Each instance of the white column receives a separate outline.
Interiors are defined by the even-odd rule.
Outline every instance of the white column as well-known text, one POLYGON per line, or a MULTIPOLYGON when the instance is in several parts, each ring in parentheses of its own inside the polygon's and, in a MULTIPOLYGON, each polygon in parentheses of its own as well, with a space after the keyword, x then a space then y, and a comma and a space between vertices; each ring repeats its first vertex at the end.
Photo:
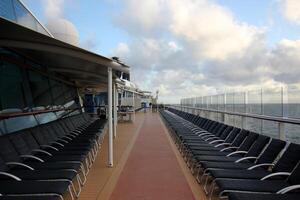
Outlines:
POLYGON ((114 138, 116 138, 117 132, 117 92, 116 85, 115 83, 113 87, 114 93, 114 119, 113 117, 114 121, 113 123, 114 125, 113 129, 114 128, 113 134, 114 132, 114 138))
POLYGON ((133 123, 135 120, 135 95, 134 91, 132 95, 133 99, 132 97, 133 103, 133 123))
POLYGON ((112 111, 112 69, 110 68, 108 68, 108 126, 109 124, 108 129, 108 165, 109 167, 113 167, 113 136, 112 111))

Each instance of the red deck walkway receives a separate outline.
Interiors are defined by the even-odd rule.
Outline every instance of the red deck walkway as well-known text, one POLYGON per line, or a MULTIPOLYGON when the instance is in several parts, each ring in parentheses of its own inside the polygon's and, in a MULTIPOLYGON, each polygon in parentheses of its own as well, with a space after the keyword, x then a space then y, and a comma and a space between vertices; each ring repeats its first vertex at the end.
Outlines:
POLYGON ((180 167, 174 152, 168 139, 158 115, 148 113, 150 114, 145 114, 145 119, 141 128, 137 139, 120 176, 116 186, 110 198, 112 200, 189 200, 193 200, 195 199, 186 179, 180 167))

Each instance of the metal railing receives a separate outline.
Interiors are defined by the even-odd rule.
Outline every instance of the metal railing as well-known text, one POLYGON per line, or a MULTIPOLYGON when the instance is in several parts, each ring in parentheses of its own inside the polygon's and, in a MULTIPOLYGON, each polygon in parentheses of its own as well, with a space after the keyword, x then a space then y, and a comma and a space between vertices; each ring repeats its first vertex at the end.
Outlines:
POLYGON ((167 105, 167 107, 173 108, 182 111, 193 114, 199 115, 199 116, 222 122, 226 124, 234 125, 245 129, 249 129, 249 119, 254 119, 259 120, 261 121, 263 127, 263 121, 267 121, 278 124, 277 125, 277 132, 278 130, 277 134, 272 136, 284 140, 289 140, 293 142, 300 143, 300 119, 294 118, 282 117, 276 116, 272 116, 260 114, 254 114, 245 112, 245 113, 231 111, 227 111, 214 109, 194 107, 193 106, 171 105, 167 105), (299 131, 297 135, 291 139, 291 138, 287 137, 286 124, 299 126, 299 131), (228 116, 238 117, 240 118, 239 123, 230 124, 228 120, 228 116))

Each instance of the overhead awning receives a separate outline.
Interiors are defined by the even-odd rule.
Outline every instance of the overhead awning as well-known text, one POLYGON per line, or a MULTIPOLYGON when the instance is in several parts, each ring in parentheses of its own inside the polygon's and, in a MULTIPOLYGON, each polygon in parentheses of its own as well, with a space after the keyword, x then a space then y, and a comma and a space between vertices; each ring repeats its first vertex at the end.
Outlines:
POLYGON ((75 82, 80 87, 88 87, 95 88, 102 87, 107 84, 107 68, 111 67, 113 71, 120 71, 125 73, 129 73, 129 67, 123 64, 121 64, 111 59, 61 41, 34 31, 7 20, 0 17, 0 46, 14 49, 20 53, 36 62, 46 66, 48 70, 62 74, 70 80, 75 82))

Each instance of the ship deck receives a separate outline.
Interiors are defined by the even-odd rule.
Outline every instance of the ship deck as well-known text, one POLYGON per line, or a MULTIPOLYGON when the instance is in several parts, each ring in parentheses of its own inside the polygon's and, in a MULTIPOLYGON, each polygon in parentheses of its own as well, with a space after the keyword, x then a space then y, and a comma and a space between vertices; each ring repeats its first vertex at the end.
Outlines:
POLYGON ((148 113, 138 112, 136 116, 134 123, 119 123, 117 129, 117 136, 114 141, 114 168, 107 167, 107 136, 105 136, 101 151, 98 155, 90 171, 85 185, 82 190, 79 200, 89 200, 93 199, 104 200, 164 200, 168 199, 177 200, 193 200, 205 200, 206 196, 201 186, 195 180, 187 167, 170 136, 158 113, 146 112, 148 113))

